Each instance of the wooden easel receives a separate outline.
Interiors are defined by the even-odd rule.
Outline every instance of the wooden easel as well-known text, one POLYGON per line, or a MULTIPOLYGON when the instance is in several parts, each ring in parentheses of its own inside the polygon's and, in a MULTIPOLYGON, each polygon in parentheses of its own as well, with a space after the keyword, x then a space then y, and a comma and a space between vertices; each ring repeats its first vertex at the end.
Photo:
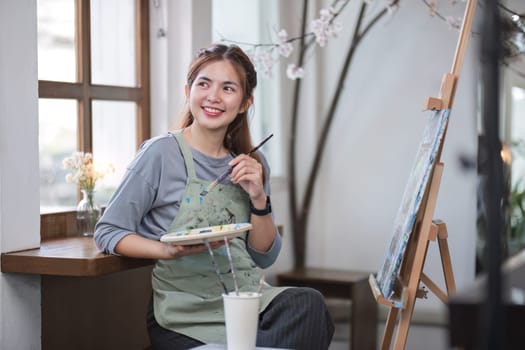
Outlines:
MULTIPOLYGON (((446 134, 446 127, 437 155, 436 160, 430 175, 428 184, 403 256, 403 260, 397 280, 394 298, 385 298, 382 294, 374 276, 370 274, 369 283, 375 298, 377 302, 390 307, 384 331, 381 349, 386 350, 390 348, 399 313, 400 315, 394 346, 394 350, 401 350, 405 348, 409 329, 416 298, 427 298, 427 291, 420 285, 420 281, 443 302, 447 302, 448 297, 455 292, 455 283, 447 240, 448 234, 445 222, 433 219, 434 212, 444 166, 440 159, 446 134), (441 290, 423 271, 426 255, 430 241, 437 241, 438 243, 446 287, 446 293, 441 290)), ((438 99, 430 96, 424 104, 424 110, 438 110, 451 109, 458 79, 471 30, 477 0, 468 0, 460 33, 451 72, 444 75, 438 99)))
POLYGON ((400 350, 405 348, 407 338, 416 298, 426 298, 428 293, 419 283, 423 282, 441 301, 446 302, 448 297, 455 292, 455 283, 447 240, 448 234, 445 222, 432 219, 444 165, 438 162, 434 168, 428 191, 428 196, 421 220, 417 220, 416 228, 412 234, 405 251, 403 263, 399 276, 398 300, 384 298, 378 288, 374 277, 370 276, 369 280, 375 299, 379 303, 390 307, 385 326, 381 350, 390 350, 391 343, 399 313, 401 314, 397 328, 396 340, 394 346, 394 350, 400 350), (442 291, 423 271, 426 255, 430 241, 437 241, 438 243, 447 292, 442 291))

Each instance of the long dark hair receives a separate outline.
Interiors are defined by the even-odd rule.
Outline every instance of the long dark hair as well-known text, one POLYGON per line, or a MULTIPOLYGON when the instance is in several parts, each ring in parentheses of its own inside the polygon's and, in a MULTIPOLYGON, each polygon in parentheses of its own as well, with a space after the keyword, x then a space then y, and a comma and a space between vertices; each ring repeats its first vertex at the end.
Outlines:
MULTIPOLYGON (((230 62, 239 76, 243 94, 243 98, 241 106, 247 107, 248 100, 253 97, 253 91, 257 84, 257 74, 254 66, 249 57, 238 46, 234 45, 215 44, 209 47, 199 50, 191 64, 188 71, 186 84, 190 90, 198 74, 207 64, 218 61, 226 60, 230 62)), ((234 120, 228 126, 223 142, 224 147, 234 154, 248 153, 253 147, 250 134, 248 122, 248 108, 241 108, 245 110, 238 114, 234 120)), ((180 124, 181 129, 193 124, 194 118, 187 103, 180 124)), ((255 152, 251 155, 261 163, 261 159, 255 152)))

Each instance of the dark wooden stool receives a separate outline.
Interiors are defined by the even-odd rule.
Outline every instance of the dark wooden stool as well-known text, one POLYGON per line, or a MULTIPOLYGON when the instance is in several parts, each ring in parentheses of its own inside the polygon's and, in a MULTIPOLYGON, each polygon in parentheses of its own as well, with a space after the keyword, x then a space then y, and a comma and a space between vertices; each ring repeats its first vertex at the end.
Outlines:
POLYGON ((283 273, 277 275, 277 283, 281 286, 290 286, 311 287, 321 292, 325 298, 339 298, 351 300, 350 321, 350 349, 357 350, 376 350, 377 338, 378 312, 378 305, 374 298, 368 282, 370 272, 327 269, 305 267, 307 268, 296 269, 283 273))

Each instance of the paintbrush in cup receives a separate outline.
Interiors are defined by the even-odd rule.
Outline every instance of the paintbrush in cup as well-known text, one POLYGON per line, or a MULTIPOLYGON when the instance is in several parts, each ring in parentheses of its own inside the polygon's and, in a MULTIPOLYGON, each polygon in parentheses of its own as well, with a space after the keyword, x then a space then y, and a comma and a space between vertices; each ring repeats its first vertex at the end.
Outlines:
POLYGON ((215 272, 219 282, 223 289, 225 294, 229 294, 225 284, 220 272, 219 267, 214 256, 213 250, 212 249, 207 239, 203 239, 203 243, 204 243, 208 251, 211 258, 212 264, 215 270, 215 272))
POLYGON ((265 278, 263 273, 260 278, 259 285, 257 290, 257 294, 261 294, 262 292, 263 286, 264 288, 265 278))
POLYGON ((230 265, 230 267, 234 284, 234 287, 236 295, 239 295, 239 290, 237 280, 236 270, 233 261, 228 239, 227 237, 224 237, 225 247, 226 247, 227 255, 230 265))
MULTIPOLYGON (((215 180, 209 185, 207 189, 202 191, 199 196, 205 196, 212 190, 232 172, 233 168, 229 166, 229 169, 223 173, 215 180)), ((251 150, 247 154, 250 155, 256 151, 266 143, 273 135, 274 134, 271 134, 268 136, 256 146, 251 150)))

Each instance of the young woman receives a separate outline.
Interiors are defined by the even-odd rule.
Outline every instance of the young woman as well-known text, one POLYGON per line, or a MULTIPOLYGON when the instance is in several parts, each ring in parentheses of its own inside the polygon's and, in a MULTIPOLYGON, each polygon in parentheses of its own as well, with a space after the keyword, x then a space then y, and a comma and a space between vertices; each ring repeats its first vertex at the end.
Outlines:
MULTIPOLYGON (((215 45, 199 51, 189 69, 185 91, 187 105, 180 130, 150 139, 142 145, 96 227, 95 238, 98 247, 105 252, 131 257, 156 259, 152 275, 153 298, 148 311, 148 331, 154 349, 188 349, 207 343, 225 343, 225 329, 222 297, 223 289, 219 283, 207 249, 203 244, 188 246, 161 243, 159 238, 167 232, 239 222, 250 222, 253 228, 245 235, 229 241, 236 270, 239 289, 243 291, 256 291, 260 280, 260 269, 274 264, 281 247, 281 238, 277 232, 270 206, 269 167, 262 153, 247 154, 253 147, 248 126, 247 112, 253 102, 253 90, 257 83, 257 75, 249 58, 238 46, 215 45), (231 176, 204 196, 200 194, 216 178, 231 167, 231 176)), ((299 349, 327 349, 333 333, 333 326, 320 293, 312 289, 273 287, 265 285, 262 291, 257 339, 257 346, 299 349)), ((211 243, 216 261, 228 289, 234 289, 225 247, 217 243, 211 243)))

